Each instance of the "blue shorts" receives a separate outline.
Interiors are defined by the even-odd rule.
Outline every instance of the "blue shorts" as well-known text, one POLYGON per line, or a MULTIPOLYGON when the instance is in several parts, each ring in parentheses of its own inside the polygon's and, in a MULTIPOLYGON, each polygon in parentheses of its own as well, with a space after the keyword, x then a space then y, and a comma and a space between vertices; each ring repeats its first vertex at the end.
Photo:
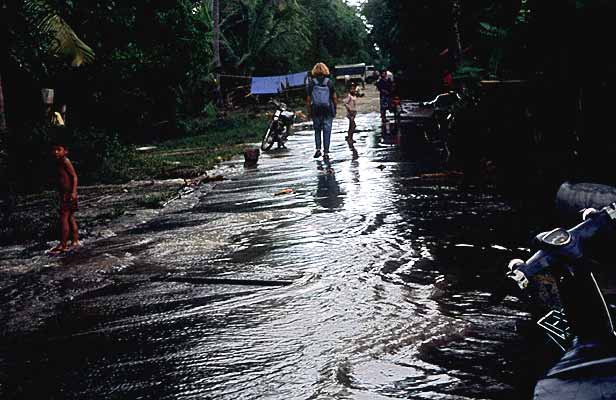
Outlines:
POLYGON ((390 96, 381 96, 380 99, 380 109, 382 113, 389 109, 390 107, 390 96))

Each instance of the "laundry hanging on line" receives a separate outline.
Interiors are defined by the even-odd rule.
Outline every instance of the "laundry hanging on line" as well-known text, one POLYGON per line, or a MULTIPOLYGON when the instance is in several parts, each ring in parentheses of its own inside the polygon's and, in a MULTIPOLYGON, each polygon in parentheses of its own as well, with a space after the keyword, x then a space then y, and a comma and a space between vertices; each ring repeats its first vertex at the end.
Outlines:
POLYGON ((252 77, 251 82, 251 94, 274 94, 282 92, 285 88, 300 86, 304 85, 307 74, 307 70, 306 72, 275 76, 263 77, 252 77))
POLYGON ((288 86, 290 87, 303 86, 305 85, 306 77, 307 77, 307 73, 306 71, 304 72, 296 73, 287 75, 288 86))

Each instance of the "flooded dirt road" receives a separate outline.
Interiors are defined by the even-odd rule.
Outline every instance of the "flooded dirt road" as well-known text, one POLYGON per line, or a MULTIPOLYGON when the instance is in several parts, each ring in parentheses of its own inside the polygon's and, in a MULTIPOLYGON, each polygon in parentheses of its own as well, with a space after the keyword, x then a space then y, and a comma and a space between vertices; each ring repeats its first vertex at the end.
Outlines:
POLYGON ((420 174, 437 170, 437 164, 390 138, 383 141, 378 114, 360 114, 357 119, 356 158, 343 139, 347 121, 335 119, 331 162, 313 159, 313 135, 310 124, 298 125, 285 150, 262 154, 257 168, 245 169, 241 163, 226 163, 233 179, 205 186, 169 205, 150 220, 105 239, 89 242, 81 252, 56 261, 40 256, 5 261, 4 270, 17 270, 22 263, 37 266, 30 273, 10 275, 14 281, 2 290, 2 319, 9 328, 3 336, 0 349, 0 398, 103 399, 519 399, 527 396, 536 364, 528 341, 523 337, 531 323, 523 305, 511 297, 497 306, 488 305, 490 288, 510 257, 519 256, 528 239, 526 222, 489 189, 463 190, 449 179, 417 179, 420 174), (76 282, 90 290, 75 291, 76 282))

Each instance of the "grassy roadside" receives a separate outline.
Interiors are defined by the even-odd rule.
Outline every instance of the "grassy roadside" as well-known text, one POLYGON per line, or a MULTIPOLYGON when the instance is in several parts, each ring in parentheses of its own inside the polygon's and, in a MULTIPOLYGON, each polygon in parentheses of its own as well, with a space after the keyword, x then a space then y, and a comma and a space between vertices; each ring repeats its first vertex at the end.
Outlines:
POLYGON ((134 180, 149 179, 193 178, 203 174, 217 163, 242 153, 247 143, 253 143, 260 140, 267 126, 267 120, 263 117, 256 117, 245 114, 236 114, 199 134, 152 144, 155 149, 148 151, 138 151, 132 149, 126 169, 127 178, 134 180))

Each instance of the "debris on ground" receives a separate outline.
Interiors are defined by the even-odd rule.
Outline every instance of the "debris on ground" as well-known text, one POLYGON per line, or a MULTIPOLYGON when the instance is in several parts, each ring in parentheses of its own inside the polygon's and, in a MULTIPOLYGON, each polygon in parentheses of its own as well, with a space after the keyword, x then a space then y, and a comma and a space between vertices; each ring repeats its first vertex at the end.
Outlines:
POLYGON ((459 171, 444 171, 446 172, 431 173, 427 173, 419 175, 415 177, 410 178, 416 180, 423 179, 444 179, 458 177, 463 177, 463 173, 459 171))
POLYGON ((163 208, 173 201, 181 198, 195 191, 198 186, 205 183, 224 180, 224 175, 218 175, 210 176, 205 174, 196 178, 190 179, 183 179, 184 185, 179 189, 175 195, 167 199, 162 205, 163 208))
POLYGON ((144 147, 139 147, 135 149, 135 151, 140 152, 148 152, 157 149, 157 146, 142 146, 144 147))
POLYGON ((274 193, 274 196, 278 196, 287 194, 291 194, 295 192, 294 191, 292 188, 286 188, 274 193))
POLYGON ((301 122, 305 122, 309 121, 309 117, 304 113, 303 112, 298 110, 299 111, 295 111, 295 115, 296 121, 301 122))

